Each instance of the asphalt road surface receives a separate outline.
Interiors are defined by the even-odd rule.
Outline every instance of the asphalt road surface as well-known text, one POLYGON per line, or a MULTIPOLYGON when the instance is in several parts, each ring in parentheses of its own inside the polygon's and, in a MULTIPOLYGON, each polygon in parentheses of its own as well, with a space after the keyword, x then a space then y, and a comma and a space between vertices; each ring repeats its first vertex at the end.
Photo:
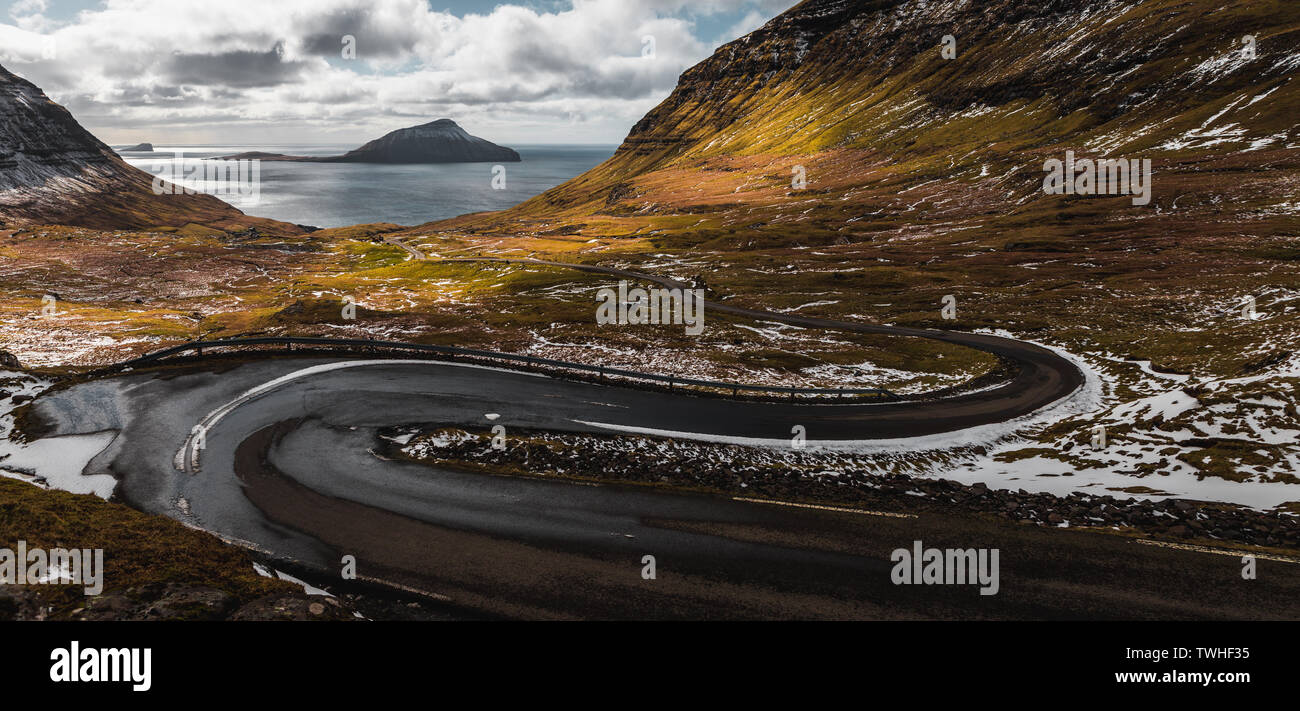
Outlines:
MULTIPOLYGON (((108 431, 118 435, 83 472, 116 476, 118 497, 137 508, 169 516, 320 571, 323 578, 338 574, 343 556, 355 556, 359 575, 419 591, 466 615, 528 618, 1063 619, 1300 618, 1300 565, 1261 558, 1256 579, 1242 580, 1240 557, 1143 545, 1121 536, 1016 525, 978 517, 812 508, 644 488, 466 473, 380 457, 380 429, 396 426, 505 426, 507 433, 520 429, 607 433, 631 429, 788 441, 793 425, 804 425, 809 440, 888 438, 954 430, 1016 416, 1064 396, 1077 386, 1078 371, 1050 350, 995 337, 929 332, 929 336, 1003 349, 1021 370, 1002 387, 940 401, 874 404, 757 403, 633 389, 460 364, 421 361, 276 358, 239 363, 216 361, 97 379, 39 397, 33 414, 50 427, 49 436, 108 431), (981 596, 978 585, 896 585, 891 579, 891 553, 919 542, 926 548, 998 549, 998 594, 981 596), (646 578, 649 556, 654 558, 654 578, 646 578)), ((820 320, 778 315, 814 327, 820 320)))

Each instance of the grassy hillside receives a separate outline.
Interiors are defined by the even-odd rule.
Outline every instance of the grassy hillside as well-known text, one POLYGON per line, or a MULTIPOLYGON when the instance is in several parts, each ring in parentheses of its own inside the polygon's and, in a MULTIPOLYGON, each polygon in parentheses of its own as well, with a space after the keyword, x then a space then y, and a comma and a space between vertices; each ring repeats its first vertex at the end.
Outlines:
MULTIPOLYGON (((106 502, 93 496, 46 490, 18 481, 0 477, 0 545, 14 551, 19 540, 25 541, 28 549, 103 549, 103 595, 86 596, 81 585, 0 586, 0 619, 225 619, 248 605, 245 615, 258 619, 276 619, 274 608, 309 607, 300 586, 256 574, 250 554, 201 531, 193 530, 167 518, 147 515, 119 504, 106 502)), ((347 617, 331 604, 318 613, 336 619, 347 617)), ((301 616, 313 620, 309 611, 301 616)))

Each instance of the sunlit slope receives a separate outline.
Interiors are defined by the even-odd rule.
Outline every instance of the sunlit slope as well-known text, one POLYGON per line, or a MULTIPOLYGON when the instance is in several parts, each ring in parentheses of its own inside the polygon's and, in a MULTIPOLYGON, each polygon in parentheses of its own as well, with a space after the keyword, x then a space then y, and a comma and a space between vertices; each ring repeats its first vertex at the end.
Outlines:
MULTIPOLYGON (((1300 98, 1294 78, 1300 66, 1300 3, 1163 0, 1120 2, 999 0, 990 2, 848 2, 808 0, 685 72, 673 94, 638 122, 611 161, 503 214, 448 223, 479 229, 522 227, 537 219, 563 228, 565 221, 585 223, 579 233, 674 229, 679 225, 602 219, 673 213, 687 215, 788 200, 793 166, 805 167, 811 196, 820 196, 828 219, 900 210, 872 189, 896 190, 936 180, 956 197, 1006 212, 1028 200, 1056 201, 1041 193, 1042 161, 1073 149, 1081 155, 1153 159, 1158 170, 1190 161, 1240 156, 1261 164, 1291 160, 1300 139, 1300 98), (947 35, 957 56, 942 55, 947 35)), ((696 219, 685 224, 706 228, 718 225, 696 219)))

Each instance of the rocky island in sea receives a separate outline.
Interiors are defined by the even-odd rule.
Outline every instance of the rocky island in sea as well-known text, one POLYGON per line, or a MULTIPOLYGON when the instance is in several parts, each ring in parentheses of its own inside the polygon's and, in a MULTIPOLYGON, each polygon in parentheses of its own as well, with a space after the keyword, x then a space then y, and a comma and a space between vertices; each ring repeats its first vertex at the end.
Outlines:
POLYGON ((522 159, 516 151, 469 134, 452 120, 443 118, 426 124, 393 131, 343 155, 322 157, 298 156, 261 152, 248 152, 219 157, 226 160, 256 159, 266 161, 381 163, 455 163, 482 162, 518 162, 522 159))

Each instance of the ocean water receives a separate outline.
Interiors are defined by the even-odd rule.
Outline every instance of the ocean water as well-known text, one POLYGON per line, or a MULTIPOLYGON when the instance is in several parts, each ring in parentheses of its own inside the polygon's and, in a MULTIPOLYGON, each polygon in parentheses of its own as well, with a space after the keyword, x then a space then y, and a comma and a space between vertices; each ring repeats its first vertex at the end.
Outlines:
POLYGON ((121 152, 126 162, 145 171, 217 196, 250 215, 325 228, 376 222, 414 225, 473 212, 506 209, 584 172, 612 156, 617 146, 569 145, 511 145, 522 155, 520 163, 504 163, 504 189, 493 188, 503 184, 491 163, 406 165, 331 163, 259 162, 254 183, 251 166, 246 166, 242 184, 233 178, 223 183, 182 177, 195 175, 205 163, 202 159, 253 151, 314 156, 338 155, 357 147, 353 145, 154 145, 155 152, 121 152))

